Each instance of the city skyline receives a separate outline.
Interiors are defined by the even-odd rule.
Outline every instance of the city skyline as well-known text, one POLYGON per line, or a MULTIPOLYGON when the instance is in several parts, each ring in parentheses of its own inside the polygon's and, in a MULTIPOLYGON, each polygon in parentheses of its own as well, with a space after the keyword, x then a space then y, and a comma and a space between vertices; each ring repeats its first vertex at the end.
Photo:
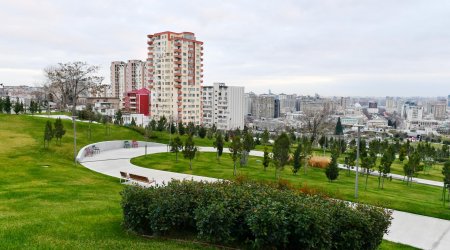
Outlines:
POLYGON ((447 45, 450 40, 450 33, 447 29, 450 19, 446 14, 450 8, 450 4, 444 1, 437 1, 432 4, 419 1, 401 1, 387 5, 377 2, 341 1, 325 1, 303 2, 285 1, 275 4, 267 1, 218 3, 213 1, 197 4, 172 1, 170 5, 149 1, 131 1, 125 7, 108 1, 94 1, 90 3, 45 1, 37 3, 27 1, 22 3, 12 2, 0 2, 0 11, 5 24, 0 27, 3 37, 0 41, 0 81, 6 85, 37 84, 44 82, 43 68, 62 62, 81 60, 102 67, 101 75, 105 77, 104 83, 110 83, 109 68, 111 61, 133 59, 146 60, 147 34, 166 30, 176 32, 189 31, 194 32, 200 41, 204 41, 204 85, 210 85, 214 82, 224 82, 228 85, 244 86, 247 92, 266 93, 269 89, 276 93, 335 96, 446 96, 450 92, 449 83, 450 50, 447 45))

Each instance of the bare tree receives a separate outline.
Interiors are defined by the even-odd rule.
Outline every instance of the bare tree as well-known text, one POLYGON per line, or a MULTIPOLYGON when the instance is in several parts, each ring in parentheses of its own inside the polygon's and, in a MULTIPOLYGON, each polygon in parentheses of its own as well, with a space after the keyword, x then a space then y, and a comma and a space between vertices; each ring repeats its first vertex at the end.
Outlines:
POLYGON ((44 87, 47 93, 51 94, 52 96, 59 104, 60 109, 66 109, 68 105, 72 105, 72 113, 75 114, 75 110, 79 97, 88 94, 88 92, 98 88, 103 80, 104 78, 96 75, 99 69, 99 66, 91 66, 84 62, 69 62, 67 63, 59 63, 58 65, 49 67, 44 70, 48 82, 44 87))
POLYGON ((304 113, 302 120, 304 132, 308 133, 310 136, 310 142, 312 143, 317 139, 317 135, 323 132, 323 131, 326 127, 326 121, 329 115, 329 109, 325 106, 320 110, 305 110, 304 113))
POLYGON ((103 77, 97 76, 98 66, 93 66, 89 65, 85 62, 69 62, 67 63, 59 63, 58 65, 49 67, 44 70, 48 82, 44 87, 47 93, 53 97, 59 104, 60 109, 66 109, 70 103, 72 106, 72 113, 74 137, 74 161, 76 165, 77 148, 76 143, 76 124, 75 120, 76 108, 77 103, 80 96, 87 96, 89 91, 98 88, 103 80, 103 77))

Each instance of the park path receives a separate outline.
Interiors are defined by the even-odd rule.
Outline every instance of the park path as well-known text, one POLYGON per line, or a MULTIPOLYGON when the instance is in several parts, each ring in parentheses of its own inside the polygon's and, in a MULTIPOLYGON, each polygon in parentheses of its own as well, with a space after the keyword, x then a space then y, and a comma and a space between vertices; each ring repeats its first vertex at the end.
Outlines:
MULTIPOLYGON (((120 171, 146 176, 150 179, 154 179, 156 184, 161 184, 166 183, 174 179, 178 180, 215 181, 219 179, 213 178, 158 170, 141 167, 131 164, 130 159, 141 155, 159 153, 168 152, 168 147, 164 144, 152 143, 152 145, 146 148, 142 147, 134 148, 124 148, 105 150, 100 153, 93 156, 82 159, 79 163, 87 168, 99 173, 115 177, 120 178, 120 171)), ((389 233, 384 236, 384 239, 413 246, 418 248, 425 249, 446 250, 450 249, 450 221, 436 218, 418 215, 394 210, 392 223, 389 229, 389 233)), ((200 151, 205 152, 215 152, 215 149, 211 147, 199 147, 200 151)), ((259 151, 251 151, 250 155, 263 157, 263 152, 259 151)), ((228 149, 224 149, 224 153, 229 153, 228 149)))

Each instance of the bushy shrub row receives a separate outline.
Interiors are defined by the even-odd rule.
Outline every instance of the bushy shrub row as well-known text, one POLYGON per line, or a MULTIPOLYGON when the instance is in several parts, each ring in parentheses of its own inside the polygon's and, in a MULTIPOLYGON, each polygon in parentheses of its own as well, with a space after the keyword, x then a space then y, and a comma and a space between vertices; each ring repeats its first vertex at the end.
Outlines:
POLYGON ((173 181, 166 186, 143 188, 132 186, 126 187, 122 193, 122 203, 125 227, 139 233, 159 235, 185 231, 196 233, 199 238, 207 241, 224 244, 237 242, 255 248, 333 249, 376 249, 390 224, 391 212, 384 209, 363 205, 350 205, 344 202, 313 196, 303 195, 291 189, 278 189, 271 185, 253 182, 226 182, 206 183, 186 181, 181 182, 173 181))

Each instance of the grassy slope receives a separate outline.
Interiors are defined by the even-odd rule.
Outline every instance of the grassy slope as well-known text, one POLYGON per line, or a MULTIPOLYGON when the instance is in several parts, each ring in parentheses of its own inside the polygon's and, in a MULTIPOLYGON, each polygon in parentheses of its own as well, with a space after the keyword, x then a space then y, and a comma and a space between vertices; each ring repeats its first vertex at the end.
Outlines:
MULTIPOLYGON (((7 249, 99 249, 134 248, 157 249, 206 249, 200 245, 160 239, 146 239, 124 231, 120 224, 122 219, 119 192, 123 189, 116 179, 95 173, 79 165, 75 167, 72 162, 73 152, 71 122, 63 121, 67 131, 61 147, 52 142, 49 150, 42 149, 42 140, 44 125, 47 119, 41 118, 0 114, 0 168, 2 179, 0 187, 0 249, 7 249)), ((78 137, 78 149, 91 142, 119 139, 141 139, 141 136, 130 130, 123 128, 111 127, 111 135, 106 136, 102 125, 92 125, 93 139, 87 140, 87 123, 77 123, 78 137)), ((404 245, 383 241, 380 249, 414 249, 404 245)), ((208 147, 212 143, 205 139, 197 141, 208 147)))
MULTIPOLYGON (((367 190, 364 190, 365 182, 365 178, 361 177, 359 183, 360 190, 359 195, 360 201, 377 205, 381 205, 398 210, 435 217, 446 219, 450 219, 450 209, 442 207, 441 199, 441 188, 424 185, 414 184, 410 187, 406 186, 402 181, 395 180, 385 182, 385 190, 378 189, 378 178, 370 176, 369 178, 367 190)), ((193 161, 193 170, 189 170, 188 161, 184 159, 180 155, 178 164, 175 161, 175 155, 170 153, 161 153, 148 156, 143 156, 132 159, 132 162, 137 165, 163 170, 206 176, 227 179, 233 179, 233 164, 230 156, 226 154, 222 156, 220 164, 215 161, 215 153, 201 153, 197 160, 193 161)), ((307 174, 301 169, 298 175, 294 176, 291 171, 288 165, 281 173, 281 178, 291 181, 295 185, 306 185, 311 188, 319 189, 339 199, 354 200, 354 182, 355 176, 352 172, 349 177, 346 171, 341 171, 338 180, 331 183, 327 181, 326 177, 323 170, 314 168, 308 168, 307 174)), ((265 172, 261 162, 262 158, 254 157, 250 157, 248 167, 238 167, 239 174, 246 176, 252 179, 267 180, 275 180, 274 168, 270 167, 265 172)))
MULTIPOLYGON (((116 179, 101 175, 86 169, 79 165, 75 167, 72 161, 73 148, 70 143, 73 139, 70 127, 70 122, 64 121, 67 133, 63 140, 63 144, 60 148, 52 142, 49 150, 43 150, 42 145, 42 136, 46 119, 33 117, 0 115, 0 168, 2 179, 0 187, 0 249, 19 249, 27 248, 50 249, 112 248, 183 249, 203 248, 194 244, 178 243, 174 241, 146 239, 131 234, 124 231, 120 224, 122 219, 119 193, 123 188, 116 179)), ((100 141, 114 139, 140 139, 139 135, 127 129, 121 128, 113 128, 111 136, 105 136, 103 127, 99 125, 93 125, 93 141, 100 141)), ((89 142, 86 136, 87 124, 78 124, 79 138, 79 147, 89 142)))

